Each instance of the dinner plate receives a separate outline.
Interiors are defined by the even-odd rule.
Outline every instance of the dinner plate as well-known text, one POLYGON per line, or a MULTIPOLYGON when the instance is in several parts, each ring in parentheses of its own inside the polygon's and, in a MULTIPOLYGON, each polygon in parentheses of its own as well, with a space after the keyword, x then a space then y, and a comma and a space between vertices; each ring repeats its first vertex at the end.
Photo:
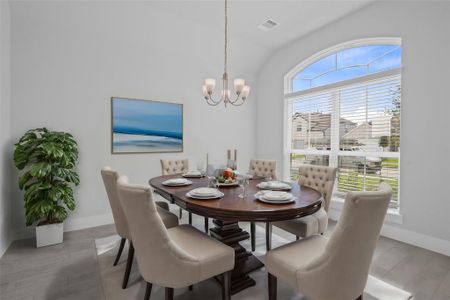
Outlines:
POLYGON ((274 201, 282 201, 289 200, 293 198, 293 195, 290 193, 285 192, 281 191, 270 191, 268 192, 263 194, 262 197, 264 197, 265 200, 274 201))
POLYGON ((188 192, 199 197, 211 196, 216 194, 219 192, 218 190, 214 188, 205 187, 201 187, 194 189, 188 192))
POLYGON ((218 183, 218 186, 225 187, 237 186, 240 184, 236 181, 229 183, 218 183))
POLYGON ((181 175, 184 177, 187 178, 200 178, 205 177, 201 174, 190 174, 186 173, 181 175))
POLYGON ((163 182, 162 183, 163 185, 170 186, 184 186, 192 184, 192 181, 182 178, 178 178, 174 179, 170 179, 163 182))
POLYGON ((203 200, 211 200, 221 198, 225 195, 222 192, 218 191, 217 193, 211 196, 206 196, 208 197, 203 196, 199 196, 195 195, 190 192, 186 193, 186 196, 194 199, 203 200))
POLYGON ((262 182, 258 184, 257 183, 257 187, 261 189, 280 190, 280 191, 285 190, 291 190, 292 188, 290 184, 283 182, 275 182, 280 184, 269 184, 272 182, 262 182))
POLYGON ((285 200, 268 200, 263 197, 266 192, 267 191, 260 191, 254 195, 256 199, 262 202, 268 203, 271 204, 287 204, 295 202, 295 200, 298 199, 294 196, 292 196, 292 198, 285 200))

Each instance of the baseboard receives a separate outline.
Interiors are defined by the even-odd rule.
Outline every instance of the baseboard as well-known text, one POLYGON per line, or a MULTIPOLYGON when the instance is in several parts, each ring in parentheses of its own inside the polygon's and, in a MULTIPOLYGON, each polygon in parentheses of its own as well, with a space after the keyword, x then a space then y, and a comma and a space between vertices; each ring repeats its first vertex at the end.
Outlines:
MULTIPOLYGON (((89 216, 88 217, 74 218, 67 219, 64 223, 64 232, 68 232, 76 230, 86 229, 88 228, 110 224, 114 223, 113 217, 111 213, 106 214, 89 216)), ((22 239, 31 238, 35 236, 35 227, 27 227, 16 231, 14 235, 14 240, 18 240, 22 239)))
MULTIPOLYGON (((419 247, 435 252, 448 256, 450 256, 450 241, 438 238, 420 233, 412 231, 400 227, 398 227, 402 225, 393 225, 388 223, 390 222, 385 222, 380 235, 396 240, 419 247)), ((337 221, 340 215, 340 211, 336 209, 331 209, 330 214, 330 219, 337 221)))
POLYGON ((6 238, 1 241, 0 242, 0 259, 9 247, 11 245, 12 241, 10 238, 6 238))
POLYGON ((114 223, 113 217, 111 213, 106 214, 90 216, 86 217, 76 218, 70 220, 64 223, 64 232, 69 232, 71 231, 84 229, 98 226, 110 224, 114 223))

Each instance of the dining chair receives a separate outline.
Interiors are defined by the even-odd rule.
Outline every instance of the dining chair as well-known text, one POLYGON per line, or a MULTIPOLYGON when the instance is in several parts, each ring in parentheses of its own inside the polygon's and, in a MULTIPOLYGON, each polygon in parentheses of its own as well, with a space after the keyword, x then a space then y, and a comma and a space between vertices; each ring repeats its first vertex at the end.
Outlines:
POLYGON ((199 282, 215 276, 220 276, 222 283, 222 299, 230 300, 230 281, 231 271, 234 267, 234 249, 216 240, 187 224, 166 229, 157 211, 153 198, 153 194, 150 187, 130 184, 125 176, 121 176, 118 180, 118 193, 129 227, 136 252, 137 261, 140 273, 147 284, 144 300, 149 300, 153 283, 165 288, 166 300, 172 300, 174 289, 191 286, 199 282))
MULTIPOLYGON (((128 239, 129 247, 128 256, 122 286, 124 290, 127 286, 128 282, 134 255, 134 248, 131 237, 127 221, 123 211, 123 209, 118 197, 117 190, 117 180, 120 175, 109 167, 104 167, 101 171, 102 178, 104 183, 107 194, 112 212, 117 234, 121 237, 120 245, 115 259, 113 265, 116 266, 120 258, 126 242, 128 239)), ((178 225, 178 219, 176 215, 169 212, 169 208, 167 202, 157 201, 157 210, 164 224, 168 228, 170 228, 178 225)))
MULTIPOLYGON (((255 178, 260 178, 273 180, 277 180, 276 167, 276 161, 272 160, 252 159, 250 162, 248 174, 252 175, 254 179, 255 178)), ((250 227, 251 245, 252 251, 255 251, 256 245, 256 232, 255 222, 250 222, 250 227)), ((269 228, 269 223, 266 223, 266 229, 269 228)), ((266 240, 267 242, 267 237, 266 240)))
POLYGON ((332 234, 329 239, 321 235, 314 235, 277 248, 268 252, 266 258, 266 269, 268 273, 268 284, 269 300, 277 300, 277 277, 309 299, 324 300, 333 299, 338 300, 361 299, 367 280, 370 266, 374 251, 392 194, 392 188, 383 182, 376 191, 364 192, 348 192, 346 197, 342 214, 332 234))
MULTIPOLYGON (((162 175, 170 175, 181 174, 185 173, 189 171, 189 166, 188 159, 174 160, 161 159, 161 165, 162 175)), ((204 220, 205 232, 208 233, 209 229, 209 218, 205 217, 204 220)), ((188 211, 188 216, 189 224, 192 225, 192 213, 188 211)), ((179 217, 181 220, 182 216, 182 208, 179 208, 179 217)))
POLYGON ((266 247, 269 251, 271 247, 271 239, 272 225, 294 234, 297 240, 301 237, 304 238, 316 234, 322 234, 326 231, 328 224, 328 215, 336 174, 336 167, 331 167, 305 164, 305 165, 300 166, 299 171, 300 176, 298 181, 300 186, 306 186, 314 189, 320 192, 323 197, 323 205, 316 213, 304 217, 291 220, 281 221, 271 223, 267 223, 266 232, 266 247))

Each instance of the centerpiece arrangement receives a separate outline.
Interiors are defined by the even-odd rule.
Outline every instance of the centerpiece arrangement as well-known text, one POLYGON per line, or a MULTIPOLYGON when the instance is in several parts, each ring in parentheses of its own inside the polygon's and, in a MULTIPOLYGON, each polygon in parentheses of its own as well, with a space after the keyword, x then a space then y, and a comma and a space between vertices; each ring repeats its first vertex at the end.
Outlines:
POLYGON ((216 176, 218 183, 219 186, 233 186, 238 185, 237 178, 236 179, 237 175, 235 171, 234 172, 231 168, 227 168, 223 170, 219 169, 218 168, 216 176))

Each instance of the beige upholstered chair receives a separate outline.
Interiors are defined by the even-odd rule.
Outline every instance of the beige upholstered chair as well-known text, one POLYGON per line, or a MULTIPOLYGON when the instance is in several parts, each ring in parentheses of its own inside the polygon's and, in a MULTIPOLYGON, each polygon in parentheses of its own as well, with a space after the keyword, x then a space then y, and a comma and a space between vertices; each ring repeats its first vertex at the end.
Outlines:
MULTIPOLYGON (((269 177, 273 180, 277 180, 276 165, 276 161, 272 160, 251 159, 248 174, 251 174, 255 178, 263 178, 265 179, 269 177)), ((255 251, 256 243, 255 241, 256 237, 256 233, 255 222, 250 222, 251 240, 251 245, 252 251, 255 251)), ((269 228, 269 223, 266 223, 266 228, 269 228)), ((267 241, 267 236, 266 239, 267 241)))
MULTIPOLYGON (((129 242, 129 249, 127 263, 122 285, 122 288, 126 288, 130 274, 134 253, 134 249, 128 225, 121 205, 117 193, 117 180, 120 175, 109 167, 106 167, 101 170, 101 173, 108 197, 112 212, 117 233, 121 238, 119 249, 113 265, 117 265, 125 245, 127 239, 129 242)), ((167 203, 158 201, 157 203, 157 210, 164 224, 168 228, 173 227, 178 225, 178 220, 177 216, 169 212, 167 203)))
POLYGON ((314 300, 343 300, 360 299, 367 281, 370 266, 373 254, 393 190, 386 184, 382 182, 378 191, 368 192, 351 192, 347 194, 342 214, 329 240, 321 235, 316 235, 282 246, 267 253, 266 264, 266 269, 268 273, 269 287, 269 300, 276 300, 276 282, 279 278, 308 298, 314 300))
MULTIPOLYGON (((171 160, 161 159, 161 165, 162 175, 169 175, 180 174, 185 173, 189 171, 189 166, 188 159, 176 160, 171 160)), ((209 220, 206 216, 204 220, 205 224, 205 232, 208 233, 209 225, 209 220)), ((192 213, 190 212, 189 211, 188 216, 189 224, 192 225, 192 213)), ((181 220, 182 216, 182 213, 183 209, 179 208, 179 217, 181 220)))
POLYGON ((188 163, 188 159, 176 160, 169 160, 161 159, 161 163, 162 175, 180 174, 183 173, 188 172, 189 168, 188 163))
POLYGON ((247 172, 255 177, 261 177, 266 178, 270 176, 272 180, 276 180, 277 179, 276 168, 276 161, 272 160, 267 160, 253 159, 250 161, 249 172, 247 172))
POLYGON ((323 234, 326 230, 328 223, 328 215, 336 174, 336 168, 316 165, 305 165, 307 164, 300 166, 299 170, 300 176, 299 181, 299 185, 303 186, 307 186, 317 190, 322 193, 324 201, 321 209, 314 214, 304 217, 291 220, 268 223, 266 230, 266 241, 267 249, 270 250, 271 238, 271 224, 296 235, 297 240, 299 236, 304 238, 316 234, 323 234))
POLYGON ((132 185, 128 183, 127 178, 122 176, 118 181, 118 193, 128 223, 136 253, 137 261, 141 275, 147 283, 145 299, 149 299, 153 283, 166 288, 166 299, 173 299, 173 288, 186 287, 214 276, 223 275, 223 299, 230 299, 230 271, 234 266, 234 250, 189 225, 183 225, 166 229, 157 211, 153 198, 153 194, 149 186, 132 185))

